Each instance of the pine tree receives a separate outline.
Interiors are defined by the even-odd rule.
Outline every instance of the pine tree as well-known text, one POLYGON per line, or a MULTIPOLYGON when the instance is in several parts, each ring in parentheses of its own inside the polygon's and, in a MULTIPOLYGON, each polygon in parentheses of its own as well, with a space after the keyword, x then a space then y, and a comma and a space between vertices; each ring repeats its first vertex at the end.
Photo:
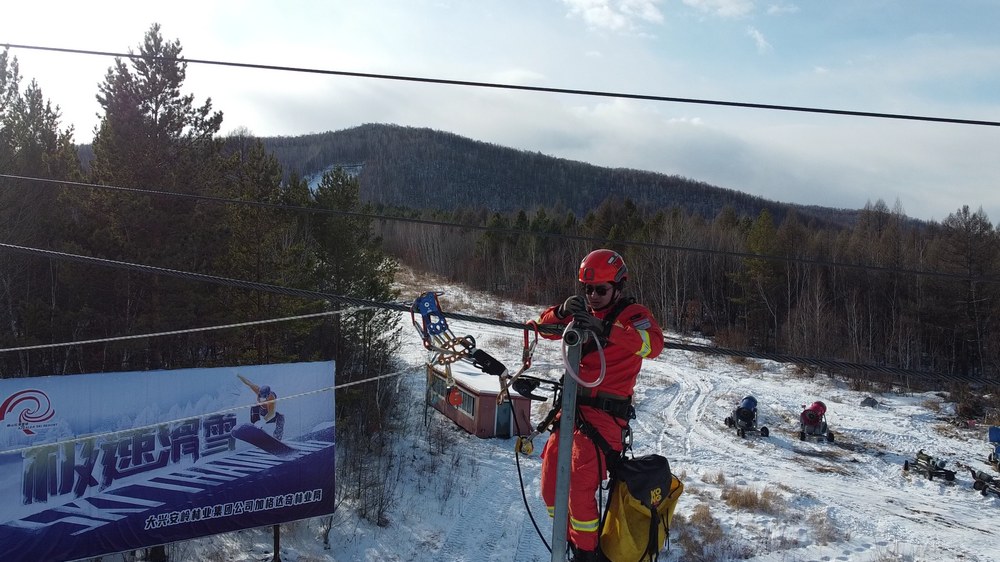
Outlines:
MULTIPOLYGON (((72 128, 61 129, 59 108, 45 98, 39 85, 32 80, 22 93, 19 66, 16 58, 11 60, 5 50, 0 53, 0 170, 8 174, 52 180, 78 180, 82 177, 72 140, 72 128)), ((0 253, 0 345, 26 345, 67 338, 67 326, 71 325, 63 302, 70 294, 59 281, 59 265, 32 257, 5 253, 0 253)), ((60 250, 63 218, 59 187, 47 182, 0 178, 0 241, 32 247, 60 250)), ((6 354, 0 360, 0 375, 27 375, 58 372, 54 365, 58 351, 6 354)))
MULTIPOLYGON (((330 293, 369 300, 385 301, 395 298, 396 294, 391 286, 396 270, 396 263, 383 252, 380 239, 373 234, 372 220, 361 214, 370 210, 361 204, 359 182, 340 168, 325 173, 315 192, 313 204, 316 208, 338 211, 344 214, 325 214, 312 220, 311 229, 316 259, 316 270, 322 283, 319 289, 330 293)), ((338 382, 345 382, 370 375, 386 367, 389 355, 395 347, 398 334, 395 313, 383 310, 361 310, 335 316, 331 324, 332 332, 330 353, 337 363, 338 382)), ((347 308, 338 304, 337 308, 347 308)))
MULTIPOLYGON (((381 249, 381 240, 372 234, 372 220, 361 215, 371 210, 360 203, 358 181, 340 168, 324 173, 311 204, 317 208, 339 212, 313 217, 311 224, 317 271, 322 280, 321 291, 368 300, 387 301, 397 296, 391 285, 397 266, 381 249)), ((360 498, 359 513, 380 525, 384 524, 385 498, 391 497, 386 466, 392 462, 392 446, 385 447, 393 432, 391 422, 395 407, 396 393, 391 385, 375 383, 350 386, 336 393, 338 446, 344 457, 338 479, 355 484, 354 494, 360 498)), ((334 358, 338 385, 382 375, 390 369, 392 356, 398 345, 397 313, 375 309, 349 310, 343 303, 331 303, 331 307, 345 311, 331 318, 322 335, 324 343, 329 342, 322 355, 334 358)))
MULTIPOLYGON (((117 58, 99 88, 98 100, 105 112, 95 132, 91 169, 93 183, 132 188, 217 195, 223 180, 222 140, 214 138, 221 126, 222 113, 213 112, 210 100, 196 107, 193 95, 180 94, 187 71, 179 41, 164 41, 158 24, 153 24, 129 62, 117 58)), ((220 256, 219 238, 223 211, 218 205, 189 199, 96 190, 78 194, 81 211, 72 230, 80 250, 108 258, 188 271, 210 271, 220 256)), ((78 295, 82 303, 95 311, 91 316, 101 331, 116 335, 197 325, 202 317, 212 318, 219 288, 194 285, 189 281, 115 271, 101 285, 80 283, 90 289, 78 295)), ((156 337, 138 357, 120 357, 120 366, 128 368, 164 368, 188 364, 202 352, 156 337)))
POLYGON ((940 302, 951 318, 955 345, 954 355, 957 372, 964 375, 972 374, 979 375, 985 372, 987 361, 984 355, 984 344, 996 324, 992 314, 997 304, 997 291, 994 283, 982 283, 984 278, 995 278, 1000 252, 1000 237, 981 206, 975 213, 966 205, 942 221, 944 248, 940 261, 948 270, 967 278, 959 282, 951 281, 948 288, 942 292, 940 302))
MULTIPOLYGON (((219 240, 223 252, 217 264, 220 274, 230 277, 285 287, 312 289, 317 286, 313 256, 309 247, 308 216, 251 205, 230 204, 226 206, 223 221, 225 232, 219 240)), ((301 206, 308 204, 308 185, 293 176, 287 184, 282 183, 282 170, 274 156, 266 152, 262 143, 245 132, 239 132, 226 139, 232 172, 227 189, 228 197, 253 202, 301 206)), ((227 361, 267 363, 283 360, 302 360, 307 358, 303 352, 303 340, 314 325, 315 321, 261 325, 225 334, 226 346, 232 348, 227 361), (252 347, 239 344, 252 341, 252 347)), ((231 289, 222 296, 226 304, 218 313, 244 320, 294 316, 320 310, 322 303, 268 292, 231 289)))

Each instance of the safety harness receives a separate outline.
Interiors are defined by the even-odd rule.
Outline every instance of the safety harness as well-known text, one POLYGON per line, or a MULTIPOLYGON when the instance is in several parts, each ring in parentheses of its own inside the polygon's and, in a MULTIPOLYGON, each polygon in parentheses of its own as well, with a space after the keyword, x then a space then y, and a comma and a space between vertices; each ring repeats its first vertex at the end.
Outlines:
MULTIPOLYGON (((624 451, 631 447, 631 431, 628 424, 631 419, 635 419, 635 412, 631 397, 620 398, 605 396, 599 393, 595 396, 584 394, 588 389, 581 388, 576 401, 577 407, 586 406, 605 412, 613 417, 626 421, 623 428, 622 452, 616 451, 598 431, 578 412, 576 419, 577 428, 594 443, 604 454, 609 469, 624 455, 624 451)), ((605 333, 609 333, 622 311, 636 301, 634 297, 623 297, 616 302, 602 320, 605 333)), ((561 401, 557 396, 553 408, 538 427, 539 431, 551 430, 556 432, 559 423, 555 418, 561 407, 561 401)), ((582 348, 582 356, 596 350, 596 343, 591 340, 582 348)))
POLYGON ((625 420, 635 419, 635 412, 630 398, 619 399, 600 395, 596 396, 588 396, 580 394, 577 398, 577 406, 588 406, 605 412, 614 417, 625 420))

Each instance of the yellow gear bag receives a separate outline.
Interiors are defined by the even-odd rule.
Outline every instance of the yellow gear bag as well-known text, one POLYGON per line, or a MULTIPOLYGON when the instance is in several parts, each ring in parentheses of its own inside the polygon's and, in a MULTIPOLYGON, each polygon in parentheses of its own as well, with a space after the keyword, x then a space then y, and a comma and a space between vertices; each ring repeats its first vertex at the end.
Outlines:
POLYGON ((670 525, 676 504, 684 488, 683 483, 671 473, 668 460, 660 455, 648 455, 641 457, 619 461, 612 471, 612 487, 601 526, 600 539, 600 549, 611 562, 655 562, 668 539, 670 525))

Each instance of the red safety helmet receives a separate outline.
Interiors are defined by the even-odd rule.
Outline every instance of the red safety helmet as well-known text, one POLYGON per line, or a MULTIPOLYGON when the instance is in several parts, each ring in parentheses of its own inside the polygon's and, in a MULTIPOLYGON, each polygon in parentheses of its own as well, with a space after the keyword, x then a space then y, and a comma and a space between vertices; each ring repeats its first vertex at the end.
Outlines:
POLYGON ((627 267, 623 259, 617 252, 607 249, 599 249, 591 252, 581 261, 579 272, 579 281, 583 283, 592 284, 607 283, 616 284, 627 279, 627 267))

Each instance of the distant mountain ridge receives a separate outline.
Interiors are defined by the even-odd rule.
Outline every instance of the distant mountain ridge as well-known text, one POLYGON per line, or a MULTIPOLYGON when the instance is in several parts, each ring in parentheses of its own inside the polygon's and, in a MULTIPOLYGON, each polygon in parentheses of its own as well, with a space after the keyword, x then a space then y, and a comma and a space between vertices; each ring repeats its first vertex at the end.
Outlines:
POLYGON ((569 210, 581 217, 609 197, 627 198, 649 210, 677 207, 712 219, 727 205, 741 215, 756 216, 766 207, 778 223, 793 207, 802 219, 842 225, 854 223, 858 211, 781 203, 678 176, 631 169, 602 167, 474 140, 448 132, 386 124, 366 124, 350 129, 292 137, 265 137, 260 139, 288 173, 310 176, 336 165, 355 168, 359 174, 363 199, 388 206, 453 210, 464 208, 482 208, 504 213, 535 209, 540 206, 569 210))

